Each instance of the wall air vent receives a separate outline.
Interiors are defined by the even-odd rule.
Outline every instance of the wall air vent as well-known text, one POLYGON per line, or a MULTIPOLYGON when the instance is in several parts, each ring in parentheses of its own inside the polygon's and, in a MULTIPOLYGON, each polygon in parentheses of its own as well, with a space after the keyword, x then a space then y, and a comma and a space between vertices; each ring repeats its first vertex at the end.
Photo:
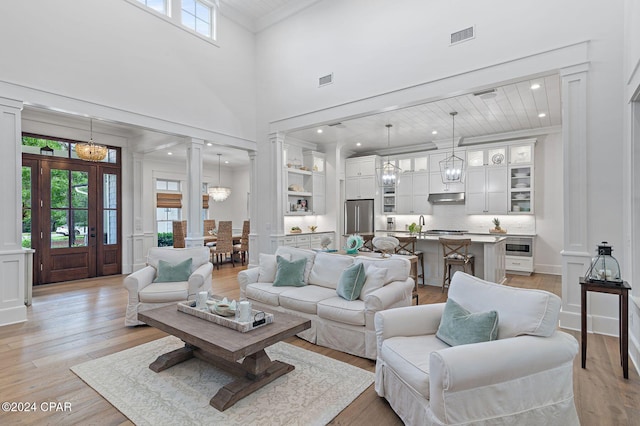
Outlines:
POLYGON ((475 38, 475 28, 476 27, 472 26, 465 29, 455 32, 451 34, 451 38, 450 45, 454 45, 475 38))
POLYGON ((332 83, 333 81, 333 73, 326 75, 319 78, 319 87, 321 87, 332 83))

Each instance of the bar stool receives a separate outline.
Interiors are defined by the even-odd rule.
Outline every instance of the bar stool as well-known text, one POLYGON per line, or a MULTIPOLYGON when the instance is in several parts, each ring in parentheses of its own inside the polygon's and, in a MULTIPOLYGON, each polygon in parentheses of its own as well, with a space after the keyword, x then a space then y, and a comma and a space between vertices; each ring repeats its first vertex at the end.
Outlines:
POLYGON ((366 252, 373 252, 375 251, 375 247, 374 247, 372 242, 374 237, 374 234, 360 234, 363 239, 363 245, 359 250, 359 251, 366 252))
POLYGON ((396 247, 395 254, 413 255, 417 256, 420 263, 421 271, 416 271, 416 279, 414 291, 413 296, 416 300, 416 304, 419 304, 418 301, 417 287, 419 283, 417 279, 422 278, 422 285, 426 284, 425 283, 424 262, 424 255, 422 251, 416 250, 416 246, 417 238, 414 236, 407 237, 401 236, 396 236, 400 244, 396 247))
POLYGON ((451 266, 462 266, 464 273, 468 264, 471 268, 471 275, 475 275, 474 255, 468 253, 468 249, 471 243, 471 239, 450 239, 441 237, 439 240, 443 251, 444 269, 443 273, 442 292, 444 292, 445 284, 450 284, 451 280, 451 266))

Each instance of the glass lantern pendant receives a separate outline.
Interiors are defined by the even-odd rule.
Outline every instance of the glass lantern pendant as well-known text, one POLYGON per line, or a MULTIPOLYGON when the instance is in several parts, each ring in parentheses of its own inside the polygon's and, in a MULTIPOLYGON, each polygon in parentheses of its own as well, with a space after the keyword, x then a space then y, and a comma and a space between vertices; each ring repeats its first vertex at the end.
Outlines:
POLYGON ((586 281, 597 282, 610 282, 619 285, 622 283, 619 264, 617 260, 611 255, 613 249, 607 242, 603 242, 597 246, 597 256, 593 258, 590 266, 585 275, 586 281))

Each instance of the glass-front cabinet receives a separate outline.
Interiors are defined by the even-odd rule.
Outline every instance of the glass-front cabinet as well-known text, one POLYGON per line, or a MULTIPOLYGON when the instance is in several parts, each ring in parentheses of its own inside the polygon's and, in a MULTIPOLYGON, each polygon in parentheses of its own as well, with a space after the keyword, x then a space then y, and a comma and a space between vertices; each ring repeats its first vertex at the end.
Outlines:
POLYGON ((534 156, 534 142, 520 145, 514 145, 509 147, 509 170, 508 174, 509 184, 509 214, 533 214, 534 210, 534 166, 533 162, 534 156))

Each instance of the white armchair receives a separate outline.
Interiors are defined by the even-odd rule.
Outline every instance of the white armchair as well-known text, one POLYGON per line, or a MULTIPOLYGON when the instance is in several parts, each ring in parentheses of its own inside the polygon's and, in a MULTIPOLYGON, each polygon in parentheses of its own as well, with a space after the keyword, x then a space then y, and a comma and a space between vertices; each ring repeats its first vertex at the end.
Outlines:
POLYGON ((211 291, 211 275, 214 265, 209 261, 210 255, 209 247, 201 247, 176 249, 169 247, 154 247, 149 250, 147 258, 147 266, 129 275, 124 281, 124 286, 129 294, 125 320, 125 326, 132 326, 144 324, 138 320, 138 312, 167 305, 193 298, 199 291, 211 291), (192 258, 191 273, 187 281, 171 282, 152 282, 157 276, 159 261, 163 260, 174 265, 189 259, 192 258))
POLYGON ((394 410, 407 425, 568 425, 579 425, 573 394, 573 361, 579 347, 575 337, 556 329, 561 302, 557 296, 545 291, 514 288, 491 283, 458 271, 453 277, 448 296, 472 313, 493 310, 498 311, 498 339, 491 341, 450 347, 435 336, 444 310, 445 303, 398 308, 379 312, 374 316, 378 348, 376 368, 375 388, 378 395, 387 399, 394 410))

